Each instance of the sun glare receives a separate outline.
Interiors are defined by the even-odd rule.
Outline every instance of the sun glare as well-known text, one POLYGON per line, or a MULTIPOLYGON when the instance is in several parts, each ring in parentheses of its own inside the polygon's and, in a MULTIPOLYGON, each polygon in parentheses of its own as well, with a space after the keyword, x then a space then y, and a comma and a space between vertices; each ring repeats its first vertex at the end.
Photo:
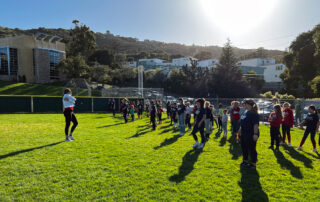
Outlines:
POLYGON ((270 16, 278 0, 200 0, 203 9, 210 22, 214 23, 218 28, 226 32, 230 32, 245 33, 250 31, 265 20, 269 16, 270 16))

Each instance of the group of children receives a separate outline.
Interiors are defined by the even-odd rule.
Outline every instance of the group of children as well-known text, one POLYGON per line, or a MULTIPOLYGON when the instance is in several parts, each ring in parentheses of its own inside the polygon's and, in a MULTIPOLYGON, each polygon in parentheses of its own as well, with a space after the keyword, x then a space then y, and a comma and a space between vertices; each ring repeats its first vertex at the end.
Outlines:
MULTIPOLYGON (((286 136, 288 139, 288 146, 291 147, 291 137, 290 130, 293 126, 294 120, 293 112, 290 107, 290 103, 285 102, 282 107, 278 104, 274 104, 274 111, 270 115, 268 120, 270 124, 270 128, 271 144, 270 149, 274 149, 274 144, 276 144, 276 149, 279 150, 279 145, 286 145, 286 136), (281 138, 280 127, 282 127, 282 136, 281 138)), ((302 147, 309 134, 311 135, 311 140, 313 147, 313 152, 317 152, 316 147, 315 135, 318 130, 319 126, 319 117, 315 106, 311 105, 308 109, 308 113, 305 119, 300 123, 300 127, 306 126, 305 132, 300 144, 297 148, 297 150, 302 150, 302 147)), ((319 146, 320 144, 320 137, 319 139, 319 146)))

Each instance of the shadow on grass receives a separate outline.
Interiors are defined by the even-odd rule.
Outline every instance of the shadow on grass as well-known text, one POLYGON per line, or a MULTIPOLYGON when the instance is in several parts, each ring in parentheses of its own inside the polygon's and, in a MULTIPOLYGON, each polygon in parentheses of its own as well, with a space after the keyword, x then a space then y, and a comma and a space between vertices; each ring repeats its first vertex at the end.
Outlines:
POLYGON ((304 163, 305 167, 309 168, 313 168, 312 164, 312 160, 308 158, 304 155, 297 151, 292 147, 289 147, 286 145, 283 147, 291 157, 295 159, 304 163))
POLYGON ((166 129, 160 132, 159 134, 163 134, 171 131, 175 132, 179 130, 177 129, 167 128, 169 129, 166 129))
POLYGON ((229 149, 229 153, 233 156, 232 157, 233 160, 237 160, 242 154, 241 144, 240 146, 240 144, 235 142, 233 136, 230 136, 229 140, 228 138, 228 142, 230 143, 229 149))
POLYGON ((145 130, 140 130, 136 132, 136 134, 130 137, 126 138, 127 139, 136 138, 149 132, 151 131, 147 130, 143 129, 145 130))
POLYGON ((225 145, 227 141, 227 138, 226 137, 222 137, 220 140, 220 142, 219 146, 221 146, 221 147, 225 145))
POLYGON ((178 137, 182 137, 180 135, 177 135, 173 136, 173 137, 169 139, 165 139, 165 141, 164 141, 158 146, 154 147, 155 150, 156 148, 156 150, 161 148, 162 147, 167 146, 174 143, 175 142, 180 138, 178 137))
POLYGON ((303 176, 301 172, 299 167, 295 166, 291 161, 286 158, 285 157, 281 151, 279 151, 273 150, 274 154, 277 159, 277 161, 280 165, 281 167, 285 169, 290 170, 291 175, 296 178, 301 179, 303 178, 303 176))
POLYGON ((182 164, 181 165, 179 168, 179 170, 178 174, 175 174, 170 177, 169 178, 170 181, 178 183, 184 181, 186 176, 191 173, 194 168, 194 165, 202 151, 203 150, 193 150, 193 149, 189 151, 184 155, 182 164))
POLYGON ((221 138, 220 137, 222 133, 223 132, 218 130, 215 134, 215 139, 221 138))
POLYGON ((262 187, 259 180, 259 174, 256 169, 251 169, 242 167, 240 168, 241 176, 241 180, 239 183, 240 188, 241 186, 242 192, 242 201, 257 201, 262 202, 269 201, 267 194, 263 191, 262 187))
POLYGON ((302 152, 309 156, 310 156, 316 159, 320 160, 320 155, 317 151, 316 154, 317 155, 303 151, 300 152, 302 152))
POLYGON ((116 123, 114 124, 102 126, 96 127, 99 128, 105 128, 115 126, 125 124, 123 123, 116 123))
POLYGON ((23 153, 30 152, 34 150, 41 149, 47 147, 54 146, 62 143, 65 141, 61 141, 54 143, 50 144, 37 147, 26 149, 13 152, 3 155, 0 155, 0 160, 5 158, 17 155, 23 153))

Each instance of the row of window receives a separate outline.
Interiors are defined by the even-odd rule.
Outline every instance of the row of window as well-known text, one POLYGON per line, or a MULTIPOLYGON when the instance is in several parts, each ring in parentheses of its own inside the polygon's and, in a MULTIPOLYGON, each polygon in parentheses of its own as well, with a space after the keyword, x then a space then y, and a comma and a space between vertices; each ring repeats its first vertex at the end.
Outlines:
POLYGON ((10 70, 10 75, 17 75, 18 69, 18 60, 17 49, 13 48, 2 47, 4 48, 0 48, 0 75, 9 75, 9 68, 10 70))

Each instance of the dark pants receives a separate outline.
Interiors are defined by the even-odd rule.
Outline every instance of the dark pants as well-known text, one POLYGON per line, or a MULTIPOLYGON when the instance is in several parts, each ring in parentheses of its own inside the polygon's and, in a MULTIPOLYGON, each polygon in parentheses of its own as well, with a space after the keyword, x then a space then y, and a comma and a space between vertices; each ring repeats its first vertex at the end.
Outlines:
POLYGON ((115 109, 112 109, 113 116, 115 116, 115 109))
POLYGON ((191 119, 191 115, 190 114, 186 114, 186 118, 185 123, 188 128, 191 129, 191 121, 190 123, 191 119))
POLYGON ((276 146, 277 148, 279 147, 280 139, 280 127, 271 126, 270 129, 271 140, 271 144, 272 148, 274 146, 274 142, 276 142, 276 146))
POLYGON ((131 118, 133 122, 134 120, 134 115, 131 115, 131 118))
POLYGON ((199 128, 197 122, 194 126, 192 133, 193 136, 195 141, 198 141, 198 139, 196 134, 199 130, 201 137, 201 143, 205 143, 206 139, 204 133, 204 124, 203 122, 199 128))
POLYGON ((241 137, 241 145, 243 156, 243 161, 248 161, 249 154, 252 162, 252 163, 256 163, 257 162, 257 158, 256 143, 253 139, 253 136, 245 137, 247 135, 243 134, 241 137))
POLYGON ((222 121, 221 117, 218 117, 218 126, 219 130, 222 130, 222 121))
POLYGON ((152 124, 153 130, 157 129, 156 128, 156 117, 155 116, 151 116, 150 119, 150 120, 152 124))
POLYGON ((289 125, 282 125, 282 133, 283 139, 282 140, 284 143, 287 135, 288 139, 289 144, 291 141, 291 137, 290 132, 291 126, 289 125))
POLYGON ((73 132, 77 126, 78 124, 78 122, 75 115, 72 110, 68 109, 65 109, 64 111, 65 121, 66 125, 65 123, 65 135, 68 136, 69 129, 71 121, 73 122, 73 125, 71 129, 71 133, 73 133, 73 132))
POLYGON ((313 129, 309 127, 306 128, 302 141, 303 139, 303 143, 307 138, 310 133, 311 135, 311 142, 314 143, 315 141, 315 139, 316 129, 313 129))
POLYGON ((126 124, 128 122, 128 118, 126 113, 123 113, 123 116, 126 124))

